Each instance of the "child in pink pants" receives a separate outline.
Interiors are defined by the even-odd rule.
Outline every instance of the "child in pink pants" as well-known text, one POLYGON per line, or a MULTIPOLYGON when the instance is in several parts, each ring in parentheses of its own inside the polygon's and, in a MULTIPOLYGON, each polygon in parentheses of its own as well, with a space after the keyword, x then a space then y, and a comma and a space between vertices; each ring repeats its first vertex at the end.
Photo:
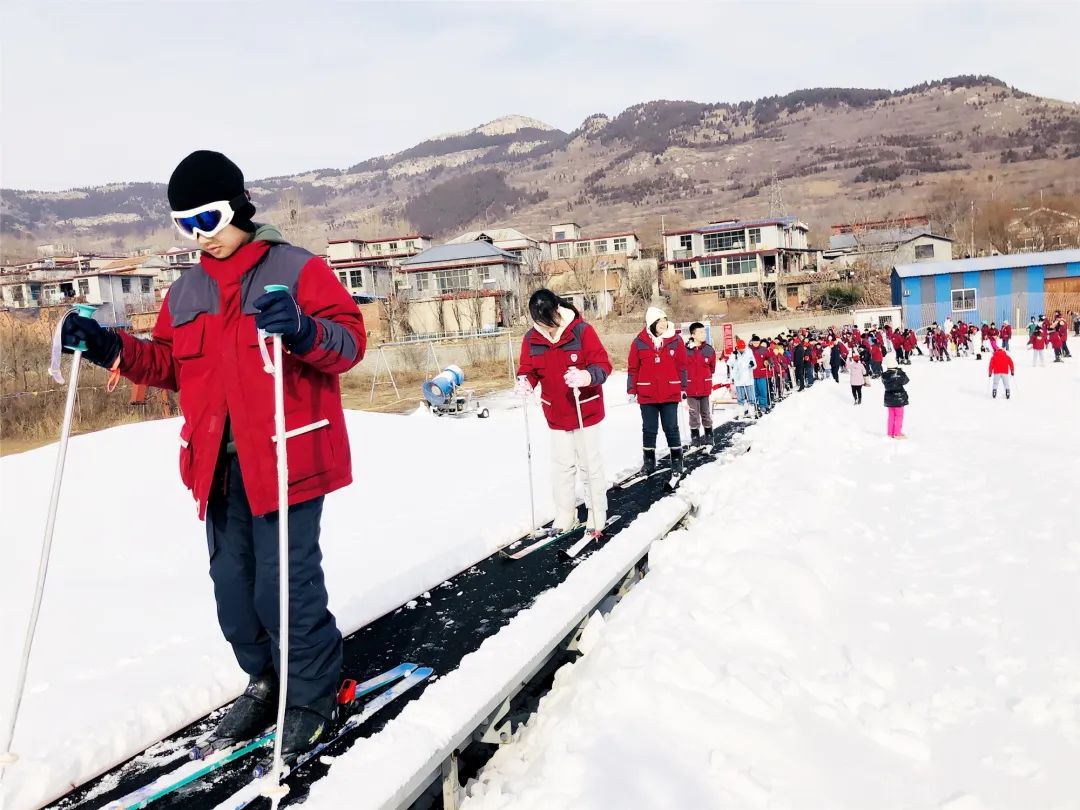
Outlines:
POLYGON ((885 389, 884 402, 888 412, 888 437, 893 438, 904 439, 907 437, 902 432, 904 408, 910 400, 904 386, 910 381, 904 371, 899 369, 894 354, 890 353, 885 359, 886 370, 881 378, 885 389))

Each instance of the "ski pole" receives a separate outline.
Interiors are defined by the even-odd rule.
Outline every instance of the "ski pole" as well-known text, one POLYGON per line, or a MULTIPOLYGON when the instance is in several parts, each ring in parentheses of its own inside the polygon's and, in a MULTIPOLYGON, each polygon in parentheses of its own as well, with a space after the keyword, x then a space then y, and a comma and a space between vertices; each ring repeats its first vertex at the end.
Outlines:
MULTIPOLYGON (((533 473, 531 461, 531 442, 528 415, 528 402, 527 398, 522 398, 522 407, 524 418, 525 437, 526 443, 530 506, 530 533, 535 532, 536 528, 534 488, 533 473)), ((518 377, 519 382, 523 382, 528 379, 524 374, 518 377)))
MULTIPOLYGON (((587 441, 584 430, 580 399, 580 390, 577 386, 573 388, 576 412, 582 441, 581 464, 585 478, 586 505, 595 518, 595 506, 592 495, 592 480, 589 467, 587 441)), ((604 527, 594 525, 594 530, 599 530, 604 527)), ((569 371, 576 371, 576 367, 570 366, 569 371)))
MULTIPOLYGON (((17 761, 18 756, 10 749, 25 688, 29 662, 41 607, 49 563, 68 444, 73 416, 82 354, 86 347, 81 341, 77 346, 68 347, 73 353, 52 487, 42 548, 39 560, 35 593, 17 676, 13 704, 0 746, 0 782, 2 782, 5 767, 17 761)), ((96 310, 96 306, 78 303, 72 311, 84 317, 91 318, 96 310)), ((63 320, 57 329, 54 350, 58 350, 63 320)), ((54 356, 54 364, 58 376, 59 362, 59 353, 54 356)))
MULTIPOLYGON (((279 692, 273 754, 273 779, 263 789, 263 794, 270 798, 274 809, 289 790, 282 782, 284 768, 282 750, 289 667, 289 560, 288 537, 288 477, 284 399, 284 386, 282 340, 280 334, 273 334, 273 359, 271 368, 266 368, 265 334, 260 329, 259 341, 264 358, 264 369, 273 374, 278 497, 279 607, 279 692)), ((288 291, 285 285, 266 285, 265 292, 288 291)))

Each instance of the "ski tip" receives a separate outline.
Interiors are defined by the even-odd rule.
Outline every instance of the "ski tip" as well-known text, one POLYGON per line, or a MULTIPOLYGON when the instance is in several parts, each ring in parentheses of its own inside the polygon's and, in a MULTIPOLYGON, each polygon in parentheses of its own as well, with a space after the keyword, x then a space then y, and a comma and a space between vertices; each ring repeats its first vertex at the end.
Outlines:
POLYGON ((415 680, 422 680, 431 676, 434 672, 433 668, 429 667, 417 667, 409 676, 415 680))

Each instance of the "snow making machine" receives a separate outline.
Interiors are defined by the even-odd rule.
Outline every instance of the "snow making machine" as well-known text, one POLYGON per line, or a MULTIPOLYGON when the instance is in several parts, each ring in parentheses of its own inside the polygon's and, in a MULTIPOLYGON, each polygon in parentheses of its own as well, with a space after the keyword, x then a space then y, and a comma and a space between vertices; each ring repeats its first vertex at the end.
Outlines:
POLYGON ((450 365, 433 378, 425 382, 422 387, 423 396, 432 413, 437 416, 461 417, 467 415, 474 414, 479 418, 486 418, 490 415, 488 409, 481 407, 474 390, 463 388, 464 374, 461 368, 455 365, 450 365))

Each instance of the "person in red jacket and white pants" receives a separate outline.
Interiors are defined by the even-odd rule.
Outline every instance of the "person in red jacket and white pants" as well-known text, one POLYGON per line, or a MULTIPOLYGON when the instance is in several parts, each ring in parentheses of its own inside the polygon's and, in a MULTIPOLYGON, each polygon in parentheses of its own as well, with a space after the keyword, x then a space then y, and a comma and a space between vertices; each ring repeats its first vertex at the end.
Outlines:
POLYGON ((1003 348, 997 348, 991 357, 988 373, 993 379, 992 388, 992 397, 996 398, 999 380, 1004 384, 1005 395, 1008 400, 1011 396, 1009 377, 1015 375, 1015 368, 1013 360, 1003 348))
POLYGON ((706 329, 702 322, 694 322, 689 326, 690 338, 686 345, 688 375, 687 398, 689 409, 691 436, 695 445, 700 443, 711 444, 713 427, 711 397, 717 362, 715 350, 706 340, 706 329))
POLYGON ((1044 353, 1047 341, 1044 333, 1041 329, 1037 329, 1029 335, 1028 344, 1032 350, 1032 368, 1037 364, 1040 366, 1045 366, 1044 353))
POLYGON ((273 722, 280 686, 287 688, 282 750, 291 755, 311 748, 327 735, 335 720, 342 665, 342 638, 328 605, 319 540, 323 496, 352 482, 350 451, 337 378, 362 360, 367 339, 363 319, 354 301, 322 258, 286 243, 273 227, 256 224, 241 170, 223 154, 200 150, 186 157, 173 172, 167 189, 174 225, 204 251, 199 263, 186 271, 168 290, 149 341, 105 330, 93 320, 71 315, 64 321, 64 345, 86 341, 85 359, 113 370, 136 383, 178 392, 184 420, 180 433, 180 476, 196 501, 199 517, 205 518, 210 570, 221 630, 250 682, 212 733, 222 743, 252 738, 273 722), (277 484, 273 377, 264 372, 259 330, 282 336, 286 403, 290 604, 288 673, 278 673, 279 584, 277 484), (286 288, 264 293, 266 285, 281 285, 286 288))
POLYGON ((551 464, 552 487, 556 510, 553 528, 557 533, 569 530, 576 522, 576 478, 579 470, 585 479, 585 500, 588 508, 587 529, 596 538, 602 533, 607 517, 606 478, 600 446, 599 426, 605 415, 602 386, 612 369, 607 353, 594 329, 583 320, 569 301, 546 289, 540 289, 531 296, 528 309, 534 325, 523 338, 519 363, 518 394, 528 396, 539 384, 541 404, 551 432, 552 447, 551 464))
POLYGON ((665 313, 659 308, 649 307, 646 313, 646 326, 631 344, 627 364, 628 374, 627 389, 630 400, 639 402, 642 417, 643 469, 648 474, 656 469, 655 445, 658 432, 658 423, 662 424, 669 448, 673 474, 681 476, 683 472, 683 452, 678 423, 678 408, 681 400, 686 399, 688 380, 686 347, 676 334, 665 313))

